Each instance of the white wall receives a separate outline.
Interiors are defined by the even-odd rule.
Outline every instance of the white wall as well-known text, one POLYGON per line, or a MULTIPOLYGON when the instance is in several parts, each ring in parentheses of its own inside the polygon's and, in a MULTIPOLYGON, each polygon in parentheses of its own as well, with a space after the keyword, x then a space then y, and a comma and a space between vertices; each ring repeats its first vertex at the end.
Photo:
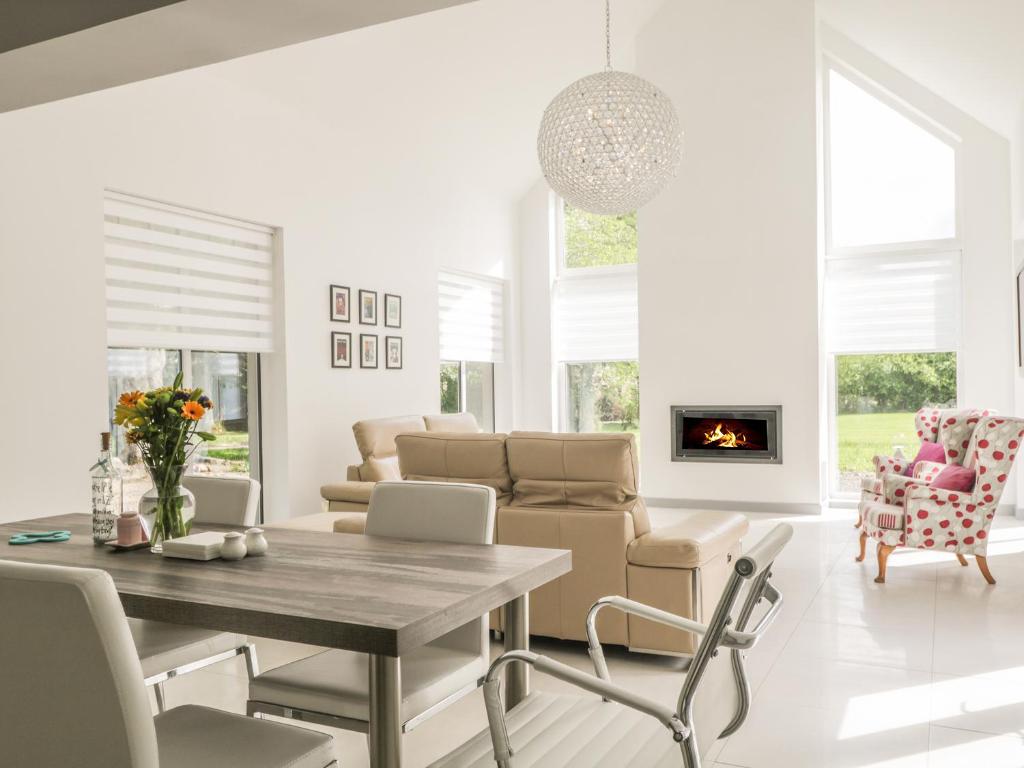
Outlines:
MULTIPOLYGON (((436 271, 448 267, 512 279, 517 274, 518 200, 536 176, 534 133, 543 107, 562 80, 603 55, 602 14, 593 18, 594 40, 583 40, 574 22, 582 0, 553 17, 543 4, 497 1, 466 6, 0 116, 0 341, 3 349, 0 402, 12 404, 6 422, 10 437, 0 448, 0 521, 89 509, 87 471, 97 452, 97 434, 107 425, 101 190, 108 187, 280 226, 283 236, 284 347, 264 361, 270 386, 264 394, 268 518, 318 512, 320 484, 343 478, 346 465, 358 458, 349 426, 357 419, 438 410, 436 271), (332 283, 403 294, 404 370, 334 370, 328 362, 331 330, 388 332, 328 321, 328 286, 332 283), (522 39, 547 18, 555 20, 524 47, 522 39)), ((510 360, 498 382, 498 429, 510 429, 514 415, 516 338, 512 332, 510 360)))
POLYGON ((688 501, 770 503, 810 512, 820 503, 818 308, 817 280, 815 22, 813 1, 703 3, 689 0, 667 4, 638 37, 638 73, 664 89, 678 108, 685 135, 685 150, 678 176, 660 196, 639 212, 640 381, 643 489, 648 497, 688 501), (671 463, 669 409, 670 405, 742 405, 783 404, 783 465, 671 463))

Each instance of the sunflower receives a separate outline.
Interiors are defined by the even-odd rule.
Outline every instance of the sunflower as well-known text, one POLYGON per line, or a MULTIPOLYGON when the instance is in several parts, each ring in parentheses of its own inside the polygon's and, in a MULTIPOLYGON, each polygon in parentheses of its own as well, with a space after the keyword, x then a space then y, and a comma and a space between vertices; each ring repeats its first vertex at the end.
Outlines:
POLYGON ((119 404, 130 408, 134 407, 144 400, 144 395, 141 391, 134 391, 126 392, 119 396, 119 404))
POLYGON ((181 412, 183 417, 190 420, 197 421, 201 419, 205 413, 204 407, 196 401, 187 401, 182 405, 181 412))

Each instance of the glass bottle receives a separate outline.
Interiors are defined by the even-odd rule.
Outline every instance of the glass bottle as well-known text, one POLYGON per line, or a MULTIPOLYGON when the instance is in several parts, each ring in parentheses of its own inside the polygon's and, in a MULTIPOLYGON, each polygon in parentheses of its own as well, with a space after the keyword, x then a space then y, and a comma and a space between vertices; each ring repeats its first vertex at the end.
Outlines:
POLYGON ((123 501, 122 477, 111 458, 110 449, 110 432, 102 432, 101 437, 101 451, 98 461, 91 469, 92 499, 92 532, 94 543, 102 544, 116 537, 116 522, 122 511, 123 501))

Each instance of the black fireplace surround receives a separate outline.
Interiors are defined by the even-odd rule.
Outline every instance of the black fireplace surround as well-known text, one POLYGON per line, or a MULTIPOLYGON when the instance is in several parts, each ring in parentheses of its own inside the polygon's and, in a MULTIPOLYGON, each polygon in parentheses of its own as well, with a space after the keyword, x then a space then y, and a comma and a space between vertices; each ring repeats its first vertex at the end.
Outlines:
POLYGON ((782 464, 781 443, 782 406, 713 407, 707 406, 671 406, 672 461, 720 462, 782 464))

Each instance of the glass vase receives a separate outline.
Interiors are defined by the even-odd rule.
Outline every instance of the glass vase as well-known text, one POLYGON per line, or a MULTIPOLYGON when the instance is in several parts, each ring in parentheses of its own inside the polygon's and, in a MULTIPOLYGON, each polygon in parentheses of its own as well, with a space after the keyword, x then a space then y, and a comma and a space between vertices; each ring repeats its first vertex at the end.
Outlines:
POLYGON ((144 493, 139 502, 139 513, 150 535, 151 552, 162 553, 164 541, 188 535, 195 515, 195 499, 193 494, 181 484, 186 468, 183 464, 164 467, 146 467, 154 486, 144 493))

